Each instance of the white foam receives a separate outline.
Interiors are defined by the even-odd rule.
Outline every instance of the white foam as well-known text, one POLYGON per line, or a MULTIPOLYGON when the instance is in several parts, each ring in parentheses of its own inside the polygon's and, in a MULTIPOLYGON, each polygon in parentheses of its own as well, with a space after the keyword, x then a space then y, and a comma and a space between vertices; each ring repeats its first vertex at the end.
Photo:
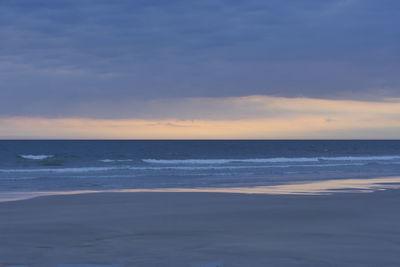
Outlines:
POLYGON ((122 267, 121 265, 117 264, 106 264, 108 265, 100 264, 59 264, 55 266, 58 267, 122 267))
POLYGON ((400 158, 400 156, 394 155, 396 156, 352 156, 334 157, 322 157, 319 159, 324 160, 343 161, 376 161, 395 160, 399 160, 400 158))
POLYGON ((333 161, 381 161, 396 160, 400 160, 400 156, 394 155, 396 156, 353 156, 331 157, 309 157, 287 158, 283 157, 275 158, 264 158, 242 159, 181 159, 177 160, 155 159, 142 159, 143 162, 153 164, 189 164, 193 165, 198 164, 206 164, 211 165, 216 164, 241 163, 275 163, 306 162, 333 161))
POLYGON ((18 155, 22 158, 32 160, 42 160, 54 157, 54 155, 18 155))
POLYGON ((66 168, 55 168, 21 169, 0 169, 0 173, 63 173, 95 172, 121 170, 153 171, 160 170, 188 170, 186 171, 195 170, 220 170, 243 169, 275 168, 303 167, 324 167, 347 166, 362 166, 366 164, 362 163, 340 163, 334 164, 315 164, 285 165, 280 165, 248 166, 243 165, 241 166, 217 166, 213 165, 209 166, 177 166, 143 167, 122 166, 108 167, 88 167, 66 168))
POLYGON ((256 158, 254 159, 190 159, 174 160, 152 159, 143 159, 142 161, 146 163, 157 164, 224 164, 237 162, 240 163, 270 163, 293 162, 318 162, 318 158, 256 158))
POLYGON ((43 172, 64 173, 70 173, 87 172, 106 171, 111 170, 122 169, 119 167, 78 167, 76 168, 50 168, 30 169, 0 169, 0 172, 5 173, 29 173, 34 172, 32 173, 43 172))
POLYGON ((134 160, 128 159, 123 159, 125 160, 121 159, 105 159, 101 160, 98 161, 106 163, 123 162, 129 162, 134 160))

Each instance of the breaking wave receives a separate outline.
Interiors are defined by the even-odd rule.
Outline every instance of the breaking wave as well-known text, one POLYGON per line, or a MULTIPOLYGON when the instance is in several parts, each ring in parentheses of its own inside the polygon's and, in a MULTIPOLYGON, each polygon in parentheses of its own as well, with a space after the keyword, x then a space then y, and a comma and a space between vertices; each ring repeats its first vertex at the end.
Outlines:
POLYGON ((310 157, 288 158, 283 157, 277 158, 265 158, 243 159, 178 159, 180 160, 175 159, 171 160, 163 159, 142 159, 143 162, 151 164, 193 164, 191 165, 200 164, 210 164, 208 165, 217 164, 240 163, 278 163, 309 162, 332 161, 381 161, 396 160, 400 160, 400 156, 343 156, 341 157, 310 157))
POLYGON ((53 158, 55 156, 53 155, 20 155, 18 156, 24 159, 33 160, 44 160, 49 158, 53 158))
POLYGON ((134 160, 128 159, 103 159, 98 161, 101 161, 99 162, 108 163, 123 162, 130 162, 134 160))

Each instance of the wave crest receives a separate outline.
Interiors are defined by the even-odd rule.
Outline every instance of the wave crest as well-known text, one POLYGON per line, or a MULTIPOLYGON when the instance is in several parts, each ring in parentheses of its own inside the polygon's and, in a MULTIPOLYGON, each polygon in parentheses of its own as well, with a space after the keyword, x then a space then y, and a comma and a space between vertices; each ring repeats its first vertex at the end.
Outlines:
POLYGON ((50 158, 52 158, 55 156, 53 155, 20 155, 18 156, 24 159, 33 160, 42 160, 50 158))
POLYGON ((193 165, 198 164, 210 164, 208 165, 216 164, 241 163, 283 163, 308 162, 331 161, 375 161, 400 160, 400 156, 343 156, 339 157, 309 157, 287 158, 283 157, 275 158, 264 158, 242 159, 170 159, 142 159, 143 162, 153 164, 189 164, 193 165))
POLYGON ((128 159, 103 159, 98 161, 101 161, 99 162, 108 163, 123 162, 130 162, 134 160, 128 159))

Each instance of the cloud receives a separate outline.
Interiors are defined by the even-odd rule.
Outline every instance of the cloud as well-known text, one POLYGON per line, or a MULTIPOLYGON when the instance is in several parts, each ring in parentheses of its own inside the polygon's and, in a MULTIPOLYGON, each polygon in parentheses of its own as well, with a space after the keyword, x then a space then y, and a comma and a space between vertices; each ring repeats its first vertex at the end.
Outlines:
POLYGON ((400 18, 396 12, 400 6, 400 2, 393 0, 374 1, 314 0, 295 1, 291 0, 248 0, 161 1, 137 0, 133 1, 73 0, 5 0, 0 3, 0 114, 6 115, 25 116, 33 114, 39 116, 69 116, 75 107, 112 100, 116 103, 127 100, 132 101, 167 98, 226 97, 259 94, 289 97, 351 98, 356 99, 391 97, 400 97, 400 79, 398 73, 400 58, 398 51, 400 18))
POLYGON ((400 131, 400 101, 395 99, 385 102, 377 102, 299 98, 290 98, 255 96, 244 97, 211 99, 188 99, 177 102, 166 102, 160 101, 152 103, 153 107, 158 107, 157 111, 153 111, 151 119, 149 110, 145 110, 141 116, 124 119, 64 118, 18 117, 6 117, 0 118, 0 138, 62 138, 115 139, 214 139, 286 139, 338 139, 342 138, 363 139, 374 139, 397 138, 400 131))
MULTIPOLYGON (((335 120, 335 116, 349 116, 353 114, 368 114, 369 117, 374 116, 389 115, 396 116, 400 115, 399 100, 394 98, 380 101, 331 100, 327 99, 305 98, 306 97, 297 98, 291 98, 254 95, 255 96, 216 98, 191 98, 169 99, 156 99, 145 101, 133 101, 129 100, 115 102, 115 100, 87 103, 83 105, 78 105, 68 112, 66 117, 79 117, 101 119, 133 119, 156 120, 238 120, 272 118, 278 118, 283 119, 300 115, 320 115, 335 120)), ((52 117, 65 117, 63 116, 49 116, 52 117)), ((66 110, 61 112, 65 114, 66 110)))

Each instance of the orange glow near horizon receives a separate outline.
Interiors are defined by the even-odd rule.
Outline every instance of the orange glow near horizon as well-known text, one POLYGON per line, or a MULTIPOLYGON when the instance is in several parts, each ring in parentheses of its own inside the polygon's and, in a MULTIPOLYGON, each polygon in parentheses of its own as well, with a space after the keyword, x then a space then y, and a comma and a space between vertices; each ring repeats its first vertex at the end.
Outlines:
MULTIPOLYGON (((102 119, 80 118, 0 117, 0 138, 11 139, 37 138, 62 139, 338 139, 342 138, 357 139, 394 139, 399 138, 400 128, 400 102, 396 100, 384 102, 377 102, 299 98, 283 98, 259 96, 213 99, 192 99, 180 100, 190 103, 183 106, 187 109, 193 101, 208 103, 213 101, 213 107, 216 107, 215 114, 219 119, 208 118, 191 120, 175 118, 151 119, 102 119), (239 119, 232 119, 232 115, 224 119, 225 114, 241 114, 242 109, 256 115, 252 117, 239 119), (223 105, 223 109, 218 108, 223 105)), ((197 111, 188 109, 188 113, 197 111)))

